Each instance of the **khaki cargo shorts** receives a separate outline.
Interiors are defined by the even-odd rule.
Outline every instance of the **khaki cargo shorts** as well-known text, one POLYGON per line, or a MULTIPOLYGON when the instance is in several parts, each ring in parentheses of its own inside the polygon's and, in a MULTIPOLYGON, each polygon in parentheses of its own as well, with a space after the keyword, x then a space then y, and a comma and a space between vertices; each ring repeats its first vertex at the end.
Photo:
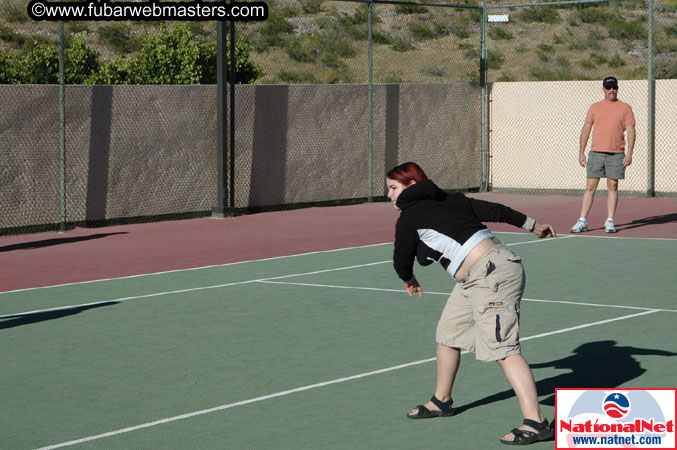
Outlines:
POLYGON ((493 248, 472 267, 463 283, 457 283, 451 294, 443 311, 437 327, 436 342, 443 345, 475 352, 476 359, 484 361, 496 361, 520 353, 519 330, 519 316, 520 302, 525 286, 524 270, 520 258, 511 252, 505 245, 499 244, 493 248))
POLYGON ((622 164, 626 153, 609 153, 590 151, 588 155, 588 160, 586 165, 587 171, 587 178, 609 178, 615 180, 620 180, 625 178, 625 168, 622 164))

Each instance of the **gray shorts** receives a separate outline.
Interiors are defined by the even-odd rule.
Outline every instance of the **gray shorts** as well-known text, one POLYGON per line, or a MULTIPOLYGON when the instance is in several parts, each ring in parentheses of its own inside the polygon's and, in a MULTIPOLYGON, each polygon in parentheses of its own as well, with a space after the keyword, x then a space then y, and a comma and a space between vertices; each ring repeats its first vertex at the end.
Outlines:
POLYGON ((590 151, 588 156, 587 167, 587 178, 604 178, 604 177, 616 180, 624 179, 625 172, 625 168, 623 165, 624 153, 607 153, 592 151, 590 151))
POLYGON ((450 296, 438 324, 436 336, 436 343, 475 352, 476 359, 484 361, 496 361, 521 352, 519 338, 519 318, 520 302, 525 286, 524 270, 519 257, 514 254, 504 245, 497 245, 473 265, 464 283, 457 283, 450 296))

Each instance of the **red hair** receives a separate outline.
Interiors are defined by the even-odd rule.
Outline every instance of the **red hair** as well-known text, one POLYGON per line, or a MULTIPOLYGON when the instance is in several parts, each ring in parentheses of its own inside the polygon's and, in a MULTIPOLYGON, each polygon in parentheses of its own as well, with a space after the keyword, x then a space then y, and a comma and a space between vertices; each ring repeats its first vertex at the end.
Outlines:
POLYGON ((397 181, 407 187, 412 181, 418 182, 429 177, 427 176, 420 166, 413 162, 407 162, 402 164, 401 164, 387 172, 386 178, 397 181))

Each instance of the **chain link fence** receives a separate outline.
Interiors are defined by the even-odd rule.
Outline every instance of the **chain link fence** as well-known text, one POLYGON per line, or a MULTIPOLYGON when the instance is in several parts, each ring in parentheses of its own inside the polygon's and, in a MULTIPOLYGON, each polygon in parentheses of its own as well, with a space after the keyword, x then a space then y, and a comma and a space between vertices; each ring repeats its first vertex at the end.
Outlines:
POLYGON ((677 153, 674 148, 677 141, 677 124, 675 119, 677 108, 677 98, 674 94, 677 90, 677 79, 670 80, 656 80, 656 99, 655 124, 657 131, 655 138, 655 159, 648 164, 653 164, 655 171, 654 179, 655 187, 656 196, 674 196, 677 190, 677 153))
MULTIPOLYGON (((677 156, 666 140, 675 133, 675 123, 664 119, 668 116, 674 116, 672 82, 677 76, 676 4, 668 2, 612 1, 569 4, 562 2, 535 5, 521 4, 486 6, 493 19, 487 25, 488 79, 491 83, 491 185, 493 189, 511 192, 577 194, 583 191, 586 170, 578 165, 579 136, 587 110, 594 103, 603 100, 601 80, 610 75, 618 77, 620 86, 619 99, 632 105, 636 121, 637 138, 632 164, 619 188, 622 195, 673 195, 677 187, 677 177, 668 173, 677 156), (546 180, 537 178, 534 174, 543 174, 546 180), (657 81, 647 81, 648 75, 657 81)), ((603 182, 600 187, 603 192, 607 188, 603 182)))
MULTIPOLYGON (((235 85, 232 117, 226 110, 223 126, 233 130, 233 167, 226 157, 225 175, 233 174, 230 207, 239 212, 378 200, 384 197, 383 173, 398 163, 414 159, 445 189, 565 193, 579 192, 584 174, 576 171, 579 134, 588 105, 599 100, 601 79, 611 73, 621 80, 620 98, 634 106, 638 135, 631 183, 625 183, 626 193, 672 195, 677 192, 674 112, 677 72, 677 4, 674 0, 593 2, 534 4, 480 3, 475 0, 420 2, 376 0, 270 0, 266 22, 235 22, 235 85), (647 67, 656 79, 654 96, 647 85, 647 67)), ((217 147, 217 25, 213 22, 35 22, 28 18, 24 0, 5 0, 0 6, 0 150, 3 160, 0 199, 0 234, 79 225, 94 226, 131 221, 207 216, 218 201, 219 159, 217 147)))
POLYGON ((479 40, 479 28, 472 26, 471 9, 457 6, 404 5, 393 2, 372 3, 361 1, 275 1, 266 23, 237 24, 237 32, 256 50, 251 57, 263 70, 256 86, 238 86, 235 105, 236 150, 235 159, 235 209, 269 208, 326 202, 357 201, 385 197, 383 174, 393 166, 407 160, 416 160, 445 187, 457 189, 479 188, 480 182, 480 132, 479 59, 468 49, 479 40))
MULTIPOLYGON (((84 225, 99 226, 120 223, 205 216, 214 204, 216 171, 216 22, 36 22, 28 18, 25 0, 8 0, 0 4, 0 151, 3 159, 0 199, 0 233, 8 234, 84 225)), ((244 65, 240 72, 246 76, 249 66, 244 65)))

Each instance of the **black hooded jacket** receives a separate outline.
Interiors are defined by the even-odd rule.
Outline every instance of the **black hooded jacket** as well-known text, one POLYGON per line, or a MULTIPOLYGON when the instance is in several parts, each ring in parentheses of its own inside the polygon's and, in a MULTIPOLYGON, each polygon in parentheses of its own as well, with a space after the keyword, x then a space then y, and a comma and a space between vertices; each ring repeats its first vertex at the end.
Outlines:
POLYGON ((415 257, 424 266, 436 262, 440 263, 453 277, 462 264, 465 258, 478 243, 487 238, 494 238, 493 233, 481 222, 503 222, 532 231, 535 221, 522 213, 501 204, 470 198, 459 192, 449 194, 438 188, 429 178, 403 189, 395 204, 402 210, 396 226, 394 253, 394 267, 399 277, 406 282, 414 281, 413 266, 415 257))

